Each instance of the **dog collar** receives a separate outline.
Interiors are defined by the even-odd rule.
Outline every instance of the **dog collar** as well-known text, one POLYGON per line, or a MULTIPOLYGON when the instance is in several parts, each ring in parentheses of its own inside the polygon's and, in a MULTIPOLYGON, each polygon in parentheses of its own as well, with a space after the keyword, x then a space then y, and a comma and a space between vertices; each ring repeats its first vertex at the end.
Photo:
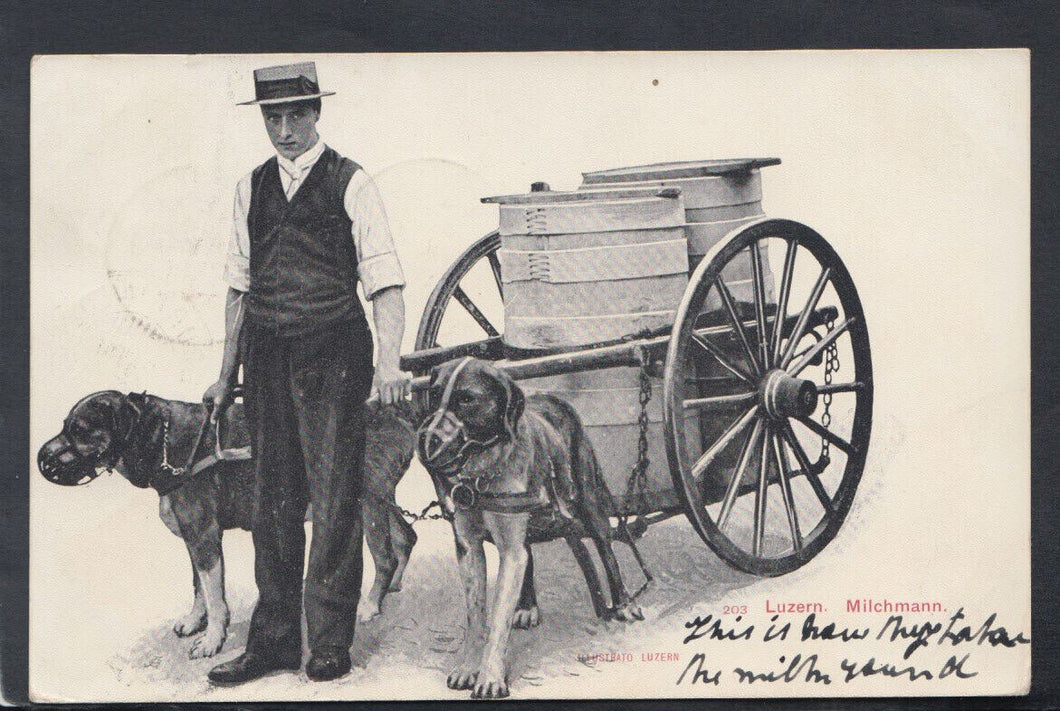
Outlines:
POLYGON ((501 513, 523 513, 543 509, 549 507, 549 502, 538 495, 531 492, 509 493, 494 493, 487 490, 478 490, 477 485, 478 479, 469 484, 465 481, 460 481, 450 489, 449 497, 458 509, 468 510, 473 509, 501 513))

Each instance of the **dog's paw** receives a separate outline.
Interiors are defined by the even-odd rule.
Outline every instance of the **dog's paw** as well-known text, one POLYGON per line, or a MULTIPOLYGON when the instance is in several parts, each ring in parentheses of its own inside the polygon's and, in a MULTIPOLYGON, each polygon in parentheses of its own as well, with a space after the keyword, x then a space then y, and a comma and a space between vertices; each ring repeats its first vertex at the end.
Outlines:
POLYGON ((186 637, 197 633, 205 629, 207 622, 207 616, 205 612, 200 613, 192 611, 176 621, 173 627, 174 633, 180 637, 186 637))
POLYGON ((391 583, 388 589, 388 593, 394 593, 402 591, 402 581, 396 578, 391 583))
POLYGON ((625 622, 631 622, 644 620, 644 615, 639 605, 632 601, 628 601, 622 605, 615 608, 612 614, 613 619, 625 622))
POLYGON ((486 668, 480 672, 474 686, 472 693, 472 698, 479 699, 494 699, 505 698, 509 696, 509 691, 507 682, 503 670, 486 668))
POLYGON ((207 629, 205 633, 193 641, 188 657, 192 659, 213 657, 220 650, 224 643, 226 638, 226 633, 223 628, 218 629, 217 625, 207 629))
POLYGON ((469 666, 461 665, 452 670, 447 678, 447 685, 449 689, 460 690, 470 689, 474 687, 479 673, 478 670, 469 666))
POLYGON ((516 610, 512 625, 516 629, 529 629, 537 626, 540 622, 540 615, 538 605, 534 605, 529 608, 516 610))
POLYGON ((381 615, 381 611, 379 603, 371 600, 366 599, 361 602, 358 611, 358 620, 362 622, 367 622, 373 620, 381 615))

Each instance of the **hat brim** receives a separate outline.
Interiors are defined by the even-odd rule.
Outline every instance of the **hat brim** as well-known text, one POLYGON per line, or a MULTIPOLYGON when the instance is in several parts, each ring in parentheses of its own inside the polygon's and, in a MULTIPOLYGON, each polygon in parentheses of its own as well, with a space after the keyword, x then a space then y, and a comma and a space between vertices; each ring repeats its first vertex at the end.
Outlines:
POLYGON ((313 94, 260 100, 254 100, 236 103, 239 105, 271 105, 285 103, 292 103, 306 101, 333 95, 337 92, 327 91, 313 94))

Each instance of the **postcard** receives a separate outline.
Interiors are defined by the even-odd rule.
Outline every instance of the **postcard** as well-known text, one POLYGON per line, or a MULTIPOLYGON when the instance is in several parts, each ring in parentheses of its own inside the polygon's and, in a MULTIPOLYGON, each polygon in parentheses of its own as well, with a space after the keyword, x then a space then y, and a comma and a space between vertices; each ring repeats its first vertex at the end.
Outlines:
POLYGON ((31 302, 30 695, 38 702, 570 699, 1022 695, 1030 690, 1030 53, 1014 50, 36 56, 31 71, 31 302))

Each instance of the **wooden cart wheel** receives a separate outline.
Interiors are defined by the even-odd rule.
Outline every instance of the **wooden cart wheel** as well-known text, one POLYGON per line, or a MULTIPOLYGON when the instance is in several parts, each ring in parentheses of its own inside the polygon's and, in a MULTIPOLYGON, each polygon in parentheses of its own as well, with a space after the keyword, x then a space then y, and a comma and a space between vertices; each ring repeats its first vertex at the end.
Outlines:
POLYGON ((672 477, 693 527, 716 554, 734 567, 753 574, 772 576, 792 571, 809 561, 835 536, 849 510, 864 467, 871 427, 873 385, 870 349, 864 314, 854 283, 838 255, 818 233, 795 221, 766 219, 734 232, 718 243, 697 267, 679 306, 669 344, 664 378, 666 443, 672 477), (769 273, 780 276, 775 298, 768 282, 769 273))
POLYGON ((417 352, 439 346, 438 339, 451 301, 455 299, 478 325, 487 337, 500 336, 498 326, 491 322, 484 312, 471 298, 461 284, 477 264, 485 258, 492 273, 497 295, 489 294, 487 298, 503 301, 499 259, 497 253, 501 243, 499 232, 494 230, 479 239, 463 252, 442 276, 429 297, 419 324, 415 345, 417 352))

